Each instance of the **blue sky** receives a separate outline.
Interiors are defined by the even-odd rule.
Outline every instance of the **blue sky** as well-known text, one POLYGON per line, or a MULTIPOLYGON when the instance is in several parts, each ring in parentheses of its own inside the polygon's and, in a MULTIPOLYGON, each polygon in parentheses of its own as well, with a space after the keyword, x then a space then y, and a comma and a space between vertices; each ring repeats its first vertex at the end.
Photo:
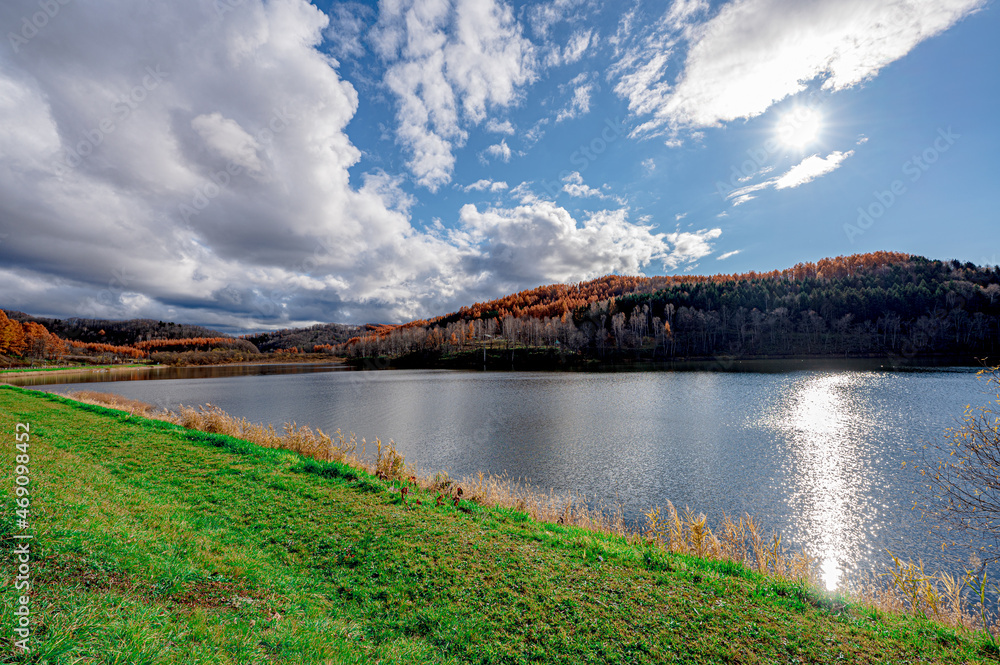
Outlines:
POLYGON ((995 119, 1000 90, 1000 21, 994 4, 980 0, 762 0, 613 3, 594 0, 386 0, 376 3, 308 3, 303 0, 193 0, 136 7, 125 0, 16 1, 0 7, 0 204, 0 306, 51 316, 149 317, 199 323, 237 331, 326 322, 395 322, 453 311, 463 304, 546 283, 583 280, 607 274, 706 274, 780 268, 828 256, 883 249, 995 264, 1000 254, 995 204, 1000 138, 995 119))

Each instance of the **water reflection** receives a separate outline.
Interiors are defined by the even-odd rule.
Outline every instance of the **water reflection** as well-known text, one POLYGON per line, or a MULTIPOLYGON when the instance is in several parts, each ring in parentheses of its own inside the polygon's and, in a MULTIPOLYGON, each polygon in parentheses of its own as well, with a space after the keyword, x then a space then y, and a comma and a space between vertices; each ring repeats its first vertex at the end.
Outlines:
POLYGON ((210 379, 105 383, 93 387, 168 408, 209 402, 254 422, 296 422, 395 442, 408 461, 418 462, 425 472, 445 470, 457 478, 482 471, 519 477, 544 489, 581 492, 609 506, 621 505, 627 518, 641 525, 643 511, 667 502, 705 512, 716 525, 723 514, 749 514, 780 533, 789 550, 804 548, 819 560, 824 583, 832 588, 849 583, 855 571, 870 571, 886 561, 886 549, 926 562, 929 570, 944 569, 940 549, 909 505, 916 481, 900 464, 924 441, 940 436, 966 404, 983 400, 973 370, 909 373, 840 371, 773 374, 684 372, 602 374, 415 371, 381 372, 315 371, 301 375, 222 376, 210 379))
POLYGON ((872 405, 865 403, 865 392, 877 375, 853 373, 823 373, 802 377, 790 382, 776 406, 764 419, 765 425, 781 435, 788 452, 785 463, 792 485, 787 499, 790 504, 793 528, 810 553, 820 561, 821 577, 829 590, 836 589, 840 584, 846 567, 853 567, 871 548, 870 534, 878 525, 866 517, 872 493, 872 481, 881 471, 871 467, 872 453, 866 445, 866 435, 871 428, 872 405))

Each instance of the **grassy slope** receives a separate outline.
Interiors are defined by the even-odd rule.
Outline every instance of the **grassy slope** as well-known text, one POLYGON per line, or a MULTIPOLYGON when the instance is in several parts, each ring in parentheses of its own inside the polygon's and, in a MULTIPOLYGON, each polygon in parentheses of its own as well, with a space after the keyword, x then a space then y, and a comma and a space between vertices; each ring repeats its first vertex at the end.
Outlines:
POLYGON ((14 598, 10 549, 14 423, 31 423, 32 528, 34 533, 34 663, 183 663, 684 662, 688 663, 755 662, 964 662, 991 658, 981 639, 921 621, 840 608, 792 585, 749 573, 741 567, 667 555, 573 529, 530 522, 521 514, 471 506, 402 505, 382 482, 336 464, 319 464, 291 454, 19 389, 0 387, 2 514, 0 536, 4 542, 0 662, 16 661, 10 642, 14 598))

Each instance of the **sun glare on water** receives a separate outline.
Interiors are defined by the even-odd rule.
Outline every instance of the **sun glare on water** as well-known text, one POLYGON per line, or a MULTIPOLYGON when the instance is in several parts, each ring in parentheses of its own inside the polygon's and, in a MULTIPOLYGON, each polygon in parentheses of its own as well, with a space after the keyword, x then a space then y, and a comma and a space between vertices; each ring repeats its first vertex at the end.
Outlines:
POLYGON ((779 140, 787 146, 795 148, 804 148, 815 141, 821 133, 823 125, 823 117, 818 111, 806 108, 800 108, 789 112, 780 118, 777 127, 777 135, 779 140))

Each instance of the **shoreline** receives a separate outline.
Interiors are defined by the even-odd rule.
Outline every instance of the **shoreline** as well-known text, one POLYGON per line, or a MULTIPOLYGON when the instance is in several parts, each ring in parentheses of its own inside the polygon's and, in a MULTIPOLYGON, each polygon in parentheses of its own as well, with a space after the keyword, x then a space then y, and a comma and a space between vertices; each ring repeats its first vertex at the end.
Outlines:
POLYGON ((161 365, 148 365, 137 364, 133 365, 111 366, 90 366, 47 368, 43 367, 35 368, 13 368, 6 370, 0 372, 0 381, 5 376, 15 376, 29 374, 36 374, 55 375, 81 373, 100 373, 126 370, 147 369, 162 367, 161 365))
POLYGON ((955 367, 984 368, 987 360, 964 356, 920 356, 908 358, 896 356, 846 357, 840 356, 773 356, 751 357, 720 356, 708 358, 684 358, 656 361, 626 358, 603 360, 537 349, 498 350, 492 348, 484 361, 482 351, 464 352, 447 356, 422 353, 415 353, 394 358, 382 357, 347 358, 345 363, 357 370, 408 369, 456 369, 517 372, 526 371, 613 372, 705 371, 779 373, 794 371, 852 370, 867 371, 919 371, 925 369, 955 367))
POLYGON ((61 367, 13 368, 0 371, 0 383, 7 376, 41 375, 90 374, 95 374, 136 370, 196 368, 247 367, 273 365, 294 365, 345 364, 345 358, 332 358, 331 359, 294 361, 282 360, 270 360, 255 362, 222 363, 209 365, 189 364, 176 365, 156 364, 137 364, 114 366, 93 366, 83 365, 75 367, 61 367))

